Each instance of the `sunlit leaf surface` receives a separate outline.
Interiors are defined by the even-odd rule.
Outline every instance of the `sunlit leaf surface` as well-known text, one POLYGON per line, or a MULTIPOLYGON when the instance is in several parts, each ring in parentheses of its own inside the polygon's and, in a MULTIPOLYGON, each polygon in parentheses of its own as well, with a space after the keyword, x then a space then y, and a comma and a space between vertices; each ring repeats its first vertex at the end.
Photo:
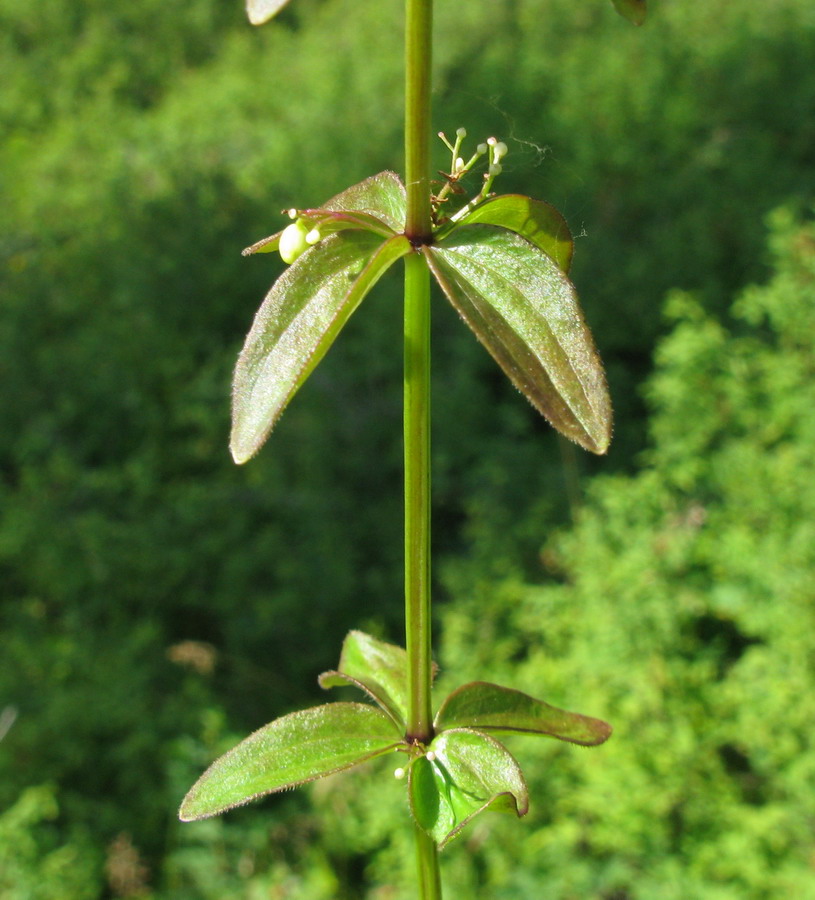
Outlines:
POLYGON ((612 730, 608 724, 598 719, 559 709, 519 691, 486 682, 472 682, 459 688, 447 697, 438 712, 434 725, 437 732, 456 727, 465 727, 499 733, 522 733, 548 735, 566 741, 586 746, 599 745, 609 738, 612 730))
POLYGON ((212 764, 185 797, 180 810, 180 818, 186 821, 212 816, 266 794, 290 788, 351 767, 393 750, 401 741, 391 719, 376 707, 358 703, 333 703, 283 716, 258 730, 212 764))
POLYGON ((465 729, 450 730, 436 737, 430 746, 434 758, 420 757, 411 765, 409 777, 409 796, 412 813, 417 822, 442 847, 458 834, 476 815, 488 809, 501 812, 511 812, 521 817, 528 811, 528 792, 520 767, 506 748, 499 742, 488 735, 465 729))
POLYGON ((383 242, 382 238, 364 231, 347 231, 329 237, 307 251, 283 273, 275 283, 258 311, 237 363, 233 381, 233 405, 231 451, 236 463, 245 462, 259 449, 287 403, 323 357, 350 316, 370 289, 392 264, 412 249, 405 236, 395 236, 383 242))
POLYGON ((460 225, 473 224, 482 224, 498 226, 514 231, 537 246, 551 257, 563 272, 568 274, 571 264, 574 246, 571 232, 564 218, 556 208, 547 203, 522 195, 512 194, 493 197, 480 204, 461 220, 460 225))
POLYGON ((289 0, 247 0, 246 5, 247 14, 250 22, 254 25, 259 25, 264 23, 270 19, 280 11, 286 4, 289 0))
POLYGON ((430 265, 446 296, 519 390, 563 434, 594 453, 605 453, 610 441, 612 413, 602 365, 582 315, 574 287, 549 256, 520 236, 501 228, 475 225, 459 228, 444 243, 424 249, 430 265))
MULTIPOLYGON (((332 234, 346 230, 364 230, 385 238, 389 237, 395 232, 380 219, 368 213, 331 211, 324 209, 298 211, 298 218, 310 227, 318 230, 322 239, 332 234)), ((279 249, 284 228, 274 234, 259 241, 243 250, 242 255, 247 256, 259 253, 268 253, 279 249)))
POLYGON ((403 233, 406 216, 406 192, 401 180, 397 174, 391 171, 385 171, 368 178, 346 189, 320 206, 321 209, 352 213, 363 213, 375 217, 383 222, 395 233, 403 233))
MULTIPOLYGON (((339 193, 321 206, 298 211, 298 216, 320 230, 323 236, 347 229, 361 229, 386 237, 403 231, 406 213, 406 196, 404 187, 397 174, 385 171, 362 181, 339 193)), ((257 242, 242 251, 243 256, 274 251, 279 247, 282 230, 257 242)))
POLYGON ((407 655, 403 648, 379 640, 359 631, 351 631, 344 641, 338 671, 323 673, 318 681, 323 688, 352 684, 363 690, 381 705, 404 730, 407 714, 408 699, 407 686, 407 655))

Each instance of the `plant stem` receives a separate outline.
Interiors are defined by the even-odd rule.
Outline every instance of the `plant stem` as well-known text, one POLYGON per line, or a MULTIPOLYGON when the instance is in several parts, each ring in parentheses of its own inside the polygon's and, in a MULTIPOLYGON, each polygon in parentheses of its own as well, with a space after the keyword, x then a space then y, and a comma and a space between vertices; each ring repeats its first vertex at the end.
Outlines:
MULTIPOLYGON (((432 676, 430 606, 430 414, 430 274, 422 255, 415 253, 406 258, 404 326, 405 587, 409 698, 408 737, 424 742, 432 739, 432 713, 430 695, 432 676)), ((406 0, 406 74, 405 141, 407 195, 406 235, 417 245, 429 240, 431 232, 429 174, 430 73, 432 44, 432 0, 406 0)))
POLYGON ((421 900, 442 900, 442 896, 437 848, 432 838, 417 825, 415 825, 416 838, 417 858, 421 900))
POLYGON ((430 170, 430 101, 432 45, 432 0, 406 0, 406 41, 405 48, 406 70, 405 115, 405 148, 407 203, 406 235, 416 244, 428 241, 431 235, 430 170))
MULTIPOLYGON (((404 420, 405 572, 405 608, 408 667, 408 706, 407 739, 427 744, 433 737, 431 697, 432 674, 430 572, 430 272, 421 253, 416 252, 406 257, 404 321, 404 420)), ((431 60, 432 48, 432 0, 406 0, 406 52, 405 145, 407 202, 406 234, 416 248, 430 241, 432 235, 429 172, 431 60)), ((415 828, 420 900, 442 900, 437 845, 417 824, 415 828)))
POLYGON ((430 436, 429 432, 430 384, 429 322, 430 274, 422 255, 412 254, 406 258, 404 325, 404 486, 405 504, 405 598, 406 644, 408 660, 408 709, 407 738, 426 743, 432 738, 432 711, 430 694, 432 677, 430 600, 430 436))

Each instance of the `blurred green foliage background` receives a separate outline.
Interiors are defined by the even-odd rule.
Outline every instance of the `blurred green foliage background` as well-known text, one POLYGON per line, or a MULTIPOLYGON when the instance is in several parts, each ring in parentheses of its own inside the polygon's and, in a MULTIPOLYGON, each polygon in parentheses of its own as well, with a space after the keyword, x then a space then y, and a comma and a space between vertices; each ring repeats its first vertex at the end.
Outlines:
MULTIPOLYGON (((404 788, 376 765, 208 822, 180 826, 174 811, 208 761, 253 729, 296 706, 323 702, 313 678, 335 664, 344 632, 356 626, 401 643, 401 418, 399 278, 381 284, 289 409, 259 459, 237 469, 226 454, 230 369, 256 307, 281 265, 268 257, 241 260, 239 249, 282 226, 281 208, 314 205, 372 172, 401 166, 402 7, 396 0, 295 0, 275 24, 251 30, 238 0, 193 0, 180 4, 0 0, 0 371, 0 891, 4 900, 279 898, 400 900, 414 896, 404 788)), ((560 445, 439 298, 435 322, 434 506, 438 656, 447 688, 476 677, 500 681, 615 724, 613 741, 594 752, 529 739, 512 744, 531 781, 533 809, 524 823, 485 816, 443 855, 445 877, 460 896, 493 900, 815 898, 815 627, 815 230, 808 210, 815 194, 815 8, 810 0, 654 0, 647 26, 634 30, 600 0, 438 1, 434 104, 437 128, 505 139, 510 149, 500 187, 553 201, 579 234, 574 275, 608 370, 618 417, 613 451, 599 461, 560 445)))

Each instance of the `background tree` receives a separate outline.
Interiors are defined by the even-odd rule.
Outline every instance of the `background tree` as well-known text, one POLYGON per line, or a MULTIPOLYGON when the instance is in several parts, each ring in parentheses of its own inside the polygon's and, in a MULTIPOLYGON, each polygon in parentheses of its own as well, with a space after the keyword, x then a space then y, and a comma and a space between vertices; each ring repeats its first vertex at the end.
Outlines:
MULTIPOLYGON (((334 635, 354 625, 399 638, 399 363, 384 350, 393 344, 397 291, 383 293, 349 329, 281 423, 273 451, 251 469, 234 469, 226 453, 228 383, 233 359, 270 271, 240 259, 238 250, 269 229, 281 206, 324 197, 398 158, 401 120, 389 101, 400 90, 398 8, 372 0, 300 0, 273 30, 249 31, 240 7, 195 0, 180 11, 155 2, 125 10, 108 4, 51 2, 34 17, 25 3, 0 3, 1 296, 0 347, 6 400, 0 407, 0 655, 0 710, 17 710, 0 746, 1 826, 25 844, 8 891, 31 897, 46 860, 61 851, 59 897, 102 897, 110 878, 104 867, 121 832, 129 833, 157 896, 246 896, 247 885, 281 884, 306 899, 372 893, 393 879, 374 819, 362 836, 331 837, 306 854, 304 837, 321 826, 297 797, 179 836, 172 811, 200 766, 250 728, 313 698, 313 674, 335 663, 334 635), (326 645, 303 654, 303 603, 326 645), (367 64, 340 71, 329 49, 338 40, 367 64), (297 565, 306 546, 314 565, 297 565)), ((708 562, 691 566, 703 610, 716 575, 750 559, 754 531, 779 551, 749 576, 751 616, 767 616, 766 633, 738 618, 733 627, 746 637, 789 629, 783 514, 804 519, 809 471, 798 454, 768 500, 750 478, 733 479, 719 514, 699 486, 725 477, 707 469, 730 427, 752 433, 806 394, 806 385, 753 394, 749 379, 731 378, 731 395, 703 415, 696 404, 710 392, 687 368, 688 389, 672 378, 678 418, 653 427, 655 454, 691 484, 686 501, 632 473, 648 430, 638 386, 649 370, 664 297, 672 287, 692 291, 706 313, 683 333, 687 354, 745 283, 767 279, 764 216, 782 201, 798 206, 813 194, 814 21, 807 0, 658 4, 644 40, 609 10, 555 0, 518 0, 500 6, 439 4, 436 124, 505 136, 524 191, 553 199, 580 233, 574 273, 610 374, 619 423, 609 462, 623 480, 588 491, 610 520, 589 512, 542 571, 538 547, 567 514, 566 485, 592 479, 584 461, 563 467, 557 443, 448 312, 437 315, 434 527, 439 553, 448 557, 441 663, 459 667, 467 616, 482 628, 498 680, 515 659, 514 682, 577 689, 619 728, 594 776, 563 760, 551 809, 539 802, 541 863, 560 853, 558 896, 601 877, 636 891, 637 812, 627 806, 589 865, 577 859, 581 836, 565 809, 589 802, 580 779, 610 779, 625 755, 632 802, 658 801, 648 739, 628 740, 622 697, 646 669, 628 642, 672 631, 677 594, 642 590, 644 613, 614 597, 611 582, 580 612, 565 588, 527 587, 564 578, 582 543, 599 573, 619 556, 640 572, 666 492, 680 519, 699 504, 705 523, 669 539, 703 541, 708 562), (551 665, 525 646, 578 628, 612 636, 551 665), (749 509, 741 538, 714 541, 711 520, 749 509), (704 422, 722 425, 710 446, 699 437, 704 422), (530 596, 549 596, 542 621, 530 596), (666 631, 638 624, 664 617, 666 631)), ((715 728, 707 748, 733 744, 756 771, 771 771, 780 749, 755 750, 707 715, 724 707, 720 661, 720 618, 686 611, 686 675, 675 674, 677 647, 646 645, 656 671, 663 653, 677 690, 664 688, 636 721, 657 729, 657 703, 679 704, 673 724, 694 709, 694 730, 662 728, 659 769, 674 788, 704 729, 715 728)), ((799 897, 811 892, 794 840, 770 841, 766 817, 803 809, 775 788, 752 803, 727 800, 729 826, 715 839, 744 847, 744 870, 795 869, 799 897)), ((674 840, 648 830, 655 860, 697 860, 706 897, 728 896, 730 874, 711 875, 715 861, 739 855, 703 847, 710 824, 697 798, 720 795, 703 780, 674 840)), ((806 745, 787 724, 782 766, 806 803, 806 745)), ((713 765, 714 749, 705 749, 695 770, 733 792, 741 756, 713 765)), ((776 711, 805 709, 780 693, 807 671, 779 661, 776 711)), ((757 708, 730 678, 728 716, 745 723, 757 708)), ((508 861, 499 855, 477 876, 498 885, 508 861)), ((729 669, 740 674, 763 646, 751 644, 729 669)))

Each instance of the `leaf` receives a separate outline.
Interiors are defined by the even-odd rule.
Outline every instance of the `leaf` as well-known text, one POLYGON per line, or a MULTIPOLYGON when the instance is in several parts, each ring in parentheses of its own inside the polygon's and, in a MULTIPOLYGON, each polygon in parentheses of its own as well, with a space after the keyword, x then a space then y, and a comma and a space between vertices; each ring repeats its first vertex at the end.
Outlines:
POLYGON ((258 25, 265 23, 280 11, 286 4, 289 0, 246 0, 246 8, 248 17, 251 24, 258 25))
POLYGON ((638 26, 643 24, 645 20, 647 9, 646 0, 612 0, 613 3, 618 13, 632 23, 638 26))
POLYGON ((451 693, 444 701, 436 716, 434 727, 437 733, 451 728, 464 727, 499 733, 521 733, 546 735, 584 746, 596 746, 606 741, 611 736, 611 726, 601 720, 559 709, 519 691, 486 682, 473 682, 464 685, 451 693))
MULTIPOLYGON (((358 228, 388 237, 392 234, 403 232, 406 218, 406 193, 399 176, 392 172, 386 171, 370 177, 344 190, 318 208, 297 211, 299 216, 313 225, 319 225, 324 236, 344 229, 358 228)), ((244 256, 260 252, 270 252, 278 249, 282 230, 242 250, 244 256)))
POLYGON ((358 703, 333 703, 285 715, 261 728, 213 763, 190 790, 182 803, 179 815, 183 822, 212 816, 266 794, 283 790, 344 770, 389 752, 403 743, 390 718, 370 705, 358 703))
MULTIPOLYGON (((364 230, 388 239, 394 232, 379 219, 366 213, 347 213, 331 211, 323 209, 298 211, 298 221, 302 220, 307 225, 318 229, 322 239, 332 234, 345 230, 364 230)), ((279 249, 282 236, 286 228, 255 243, 242 251, 243 257, 257 253, 268 253, 279 249)))
POLYGON ((237 362, 233 382, 233 402, 231 451, 236 463, 243 463, 257 452, 286 405, 326 353, 343 326, 373 285, 396 260, 412 250, 405 236, 395 236, 385 241, 366 232, 352 231, 333 235, 307 251, 282 273, 261 305, 237 362))
POLYGON ((342 212, 366 213, 382 221, 395 233, 403 233, 405 226, 407 204, 405 188, 399 176, 391 171, 384 171, 348 188, 321 206, 322 209, 342 212))
POLYGON ((338 671, 324 672, 319 678, 319 683, 324 689, 350 684, 360 688, 380 705, 404 731, 408 715, 407 654, 403 648, 379 640, 360 631, 351 631, 344 640, 338 671))
POLYGON ((467 729, 456 729, 438 735, 430 745, 430 754, 417 758, 410 767, 408 788, 411 809, 417 823, 435 839, 441 849, 460 832, 475 816, 488 809, 501 812, 512 812, 521 818, 528 810, 528 794, 525 780, 518 764, 506 748, 491 736, 467 729))
POLYGON ((480 204, 457 223, 449 223, 439 230, 438 239, 462 225, 481 224, 503 227, 520 235, 538 247, 552 258, 564 273, 568 273, 571 265, 574 246, 571 232, 564 218, 556 208, 547 203, 517 194, 493 197, 480 204))
POLYGON ((452 304, 515 385, 558 431, 594 453, 604 453, 610 443, 612 414, 602 364, 581 313, 575 289, 553 260, 536 246, 508 230, 481 225, 458 228, 444 243, 423 249, 433 273, 452 304))

